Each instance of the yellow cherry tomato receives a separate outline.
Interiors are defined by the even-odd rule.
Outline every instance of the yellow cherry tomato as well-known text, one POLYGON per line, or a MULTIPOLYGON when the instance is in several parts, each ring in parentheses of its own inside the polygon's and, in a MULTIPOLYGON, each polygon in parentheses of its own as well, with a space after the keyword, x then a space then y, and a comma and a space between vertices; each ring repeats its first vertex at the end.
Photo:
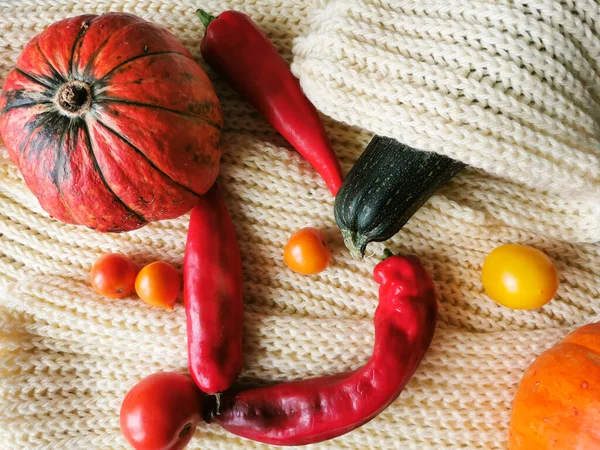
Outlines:
POLYGON ((532 247, 516 244, 507 244, 496 248, 485 259, 482 271, 482 281, 487 295, 500 304, 509 308, 522 310, 539 308, 549 302, 555 295, 559 285, 556 267, 547 255, 532 247))
POLYGON ((135 281, 135 289, 139 297, 147 304, 172 310, 179 294, 181 281, 178 271, 171 265, 163 261, 156 261, 142 268, 138 274, 135 281))
POLYGON ((324 270, 329 264, 331 257, 331 252, 327 243, 324 233, 316 228, 308 227, 299 230, 291 236, 284 249, 284 253, 283 258, 286 265, 295 272, 303 274, 315 274, 324 270))

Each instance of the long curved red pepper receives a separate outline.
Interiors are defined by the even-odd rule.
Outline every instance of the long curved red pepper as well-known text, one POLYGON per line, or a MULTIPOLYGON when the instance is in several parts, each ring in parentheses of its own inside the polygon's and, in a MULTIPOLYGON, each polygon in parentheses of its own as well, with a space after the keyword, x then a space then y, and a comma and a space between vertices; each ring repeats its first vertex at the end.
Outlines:
POLYGON ((230 387, 240 374, 243 365, 242 344, 243 312, 242 273, 241 257, 234 228, 226 205, 215 184, 210 191, 201 197, 191 213, 185 252, 183 273, 184 285, 184 298, 187 321, 188 349, 188 360, 190 373, 200 389, 206 393, 215 394, 224 391, 230 387))
POLYGON ((379 283, 379 304, 375 313, 375 344, 372 356, 364 367, 348 373, 321 377, 303 381, 284 383, 222 395, 220 410, 217 414, 213 405, 212 417, 207 417, 234 434, 260 442, 278 445, 301 445, 318 442, 342 435, 368 422, 387 407, 400 393, 415 371, 431 342, 434 332, 437 316, 437 303, 433 283, 417 256, 391 256, 374 268, 374 280, 379 283))
POLYGON ((201 52, 205 61, 221 75, 239 92, 244 96, 263 117, 289 141, 292 145, 320 174, 333 194, 336 195, 342 183, 342 174, 340 166, 321 120, 315 108, 303 92, 297 79, 292 73, 289 66, 259 27, 245 14, 234 11, 226 11, 215 17, 199 9, 197 13, 206 27, 206 32, 201 44, 201 52))

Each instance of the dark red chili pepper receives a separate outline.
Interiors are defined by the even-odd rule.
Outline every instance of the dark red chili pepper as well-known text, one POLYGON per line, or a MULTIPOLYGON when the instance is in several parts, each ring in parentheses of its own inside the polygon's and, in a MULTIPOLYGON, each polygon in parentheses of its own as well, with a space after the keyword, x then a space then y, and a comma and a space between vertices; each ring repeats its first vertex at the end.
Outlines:
POLYGON ((184 297, 187 320, 188 350, 189 370, 195 382, 202 391, 213 394, 224 391, 230 387, 239 375, 243 366, 242 343, 243 314, 242 271, 240 251, 229 212, 215 184, 210 191, 201 197, 191 213, 184 260, 184 297))
POLYGON ((201 51, 204 59, 212 67, 249 101, 260 114, 289 141, 292 145, 320 174, 333 194, 336 195, 342 181, 341 169, 321 120, 315 108, 303 92, 297 79, 292 73, 289 66, 266 36, 247 15, 234 11, 226 11, 215 17, 201 10, 197 10, 198 15, 206 27, 206 32, 201 44, 201 51))
POLYGON ((433 283, 417 256, 391 256, 374 268, 374 280, 379 283, 379 304, 375 313, 375 343, 372 358, 361 368, 347 373, 301 381, 284 383, 237 392, 223 393, 218 414, 214 405, 207 420, 215 422, 234 434, 265 443, 279 445, 300 445, 314 443, 333 438, 348 432, 368 422, 387 407, 400 393, 415 371, 432 340, 437 316, 437 303, 433 283))

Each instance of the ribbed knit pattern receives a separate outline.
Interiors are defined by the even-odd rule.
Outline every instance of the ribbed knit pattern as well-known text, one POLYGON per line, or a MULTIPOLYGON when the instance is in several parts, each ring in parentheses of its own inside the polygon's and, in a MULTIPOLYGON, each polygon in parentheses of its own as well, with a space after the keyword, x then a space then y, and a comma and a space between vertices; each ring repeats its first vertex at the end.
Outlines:
POLYGON ((497 175, 510 178, 535 188, 579 195, 600 193, 600 3, 593 0, 331 0, 312 14, 310 32, 297 40, 295 68, 308 95, 323 112, 335 118, 380 134, 396 138, 416 148, 442 153, 497 175))
MULTIPOLYGON (((412 252, 420 255, 435 281, 440 301, 439 323, 432 347, 400 398, 372 422, 338 439, 309 447, 323 449, 505 449, 512 397, 523 372, 534 357, 576 327, 600 319, 600 211, 592 190, 598 183, 599 12, 595 1, 529 1, 529 11, 517 1, 434 1, 308 3, 300 0, 218 1, 87 0, 78 2, 42 0, 0 1, 0 81, 4 80, 24 45, 52 22, 87 12, 128 11, 169 28, 200 61, 199 45, 204 30, 193 11, 199 6, 214 14, 229 8, 246 12, 261 26, 293 66, 309 96, 322 111, 341 122, 325 118, 328 131, 345 171, 349 170, 375 132, 397 137, 416 147, 439 151, 464 160, 472 166, 434 196, 386 246, 395 252, 412 252), (502 243, 527 243, 547 252, 559 269, 561 286, 555 299, 541 310, 509 311, 485 296, 479 277, 485 255, 502 243)), ((119 429, 119 407, 124 394, 141 378, 159 370, 187 371, 185 316, 181 302, 172 312, 147 306, 138 299, 110 300, 97 295, 88 283, 89 268, 103 251, 121 251, 141 264, 161 259, 182 267, 188 217, 153 224, 126 234, 104 234, 57 222, 44 213, 0 145, 0 450, 36 450, 127 449, 119 429)), ((252 108, 209 70, 226 117, 220 182, 240 240, 244 272, 246 366, 240 383, 301 378, 355 368, 368 359, 373 341, 372 318, 378 297, 371 273, 384 244, 372 244, 364 261, 354 262, 345 248, 333 217, 333 198, 318 175, 252 108), (326 228, 334 256, 331 267, 317 276, 303 276, 291 272, 282 262, 282 249, 290 234, 304 225, 326 228)), ((231 435, 214 425, 201 425, 189 449, 232 449, 269 448, 231 435)))

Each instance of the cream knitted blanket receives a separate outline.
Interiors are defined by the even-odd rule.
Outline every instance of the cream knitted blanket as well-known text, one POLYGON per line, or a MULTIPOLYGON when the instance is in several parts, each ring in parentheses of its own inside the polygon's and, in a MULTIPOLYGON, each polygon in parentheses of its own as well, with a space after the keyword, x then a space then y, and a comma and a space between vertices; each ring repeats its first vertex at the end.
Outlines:
MULTIPOLYGON (((387 245, 394 251, 420 254, 435 280, 440 300, 439 324, 431 350, 399 399, 376 419, 352 433, 311 448, 505 449, 511 401, 522 373, 535 356, 577 326, 600 319, 600 205, 600 4, 595 0, 338 0, 316 3, 276 0, 235 1, 141 0, 0 0, 0 80, 4 80, 24 45, 53 21, 88 12, 127 11, 170 28, 198 59, 202 28, 193 11, 200 6, 213 13, 231 8, 246 12, 260 25, 290 62, 315 106, 338 122, 326 118, 327 128, 346 172, 375 133, 393 136, 414 147, 446 153, 472 166, 432 198, 387 245), (551 255, 559 270, 561 286, 556 298, 543 309, 523 312, 503 309, 485 296, 479 279, 482 260, 496 246, 510 241, 533 245, 551 255)), ((188 216, 119 235, 107 235, 53 221, 41 209, 1 147, 0 170, 0 449, 125 449, 117 415, 124 393, 140 378, 159 370, 186 370, 185 314, 180 303, 173 312, 150 308, 138 300, 111 301, 96 295, 87 282, 89 267, 102 251, 121 251, 141 263, 161 259, 182 266, 188 216)), ((333 199, 316 173, 237 95, 209 71, 223 104, 226 121, 221 179, 240 242, 244 269, 246 367, 241 381, 292 379, 342 371, 361 365, 372 351, 372 318, 377 298, 371 271, 377 258, 352 261, 333 222, 333 199), (283 245, 293 230, 310 225, 328 229, 334 253, 333 265, 317 277, 299 276, 286 269, 281 258, 283 245)), ((214 426, 202 425, 189 448, 267 448, 235 437, 214 426)), ((382 244, 368 248, 379 255, 382 244)))

